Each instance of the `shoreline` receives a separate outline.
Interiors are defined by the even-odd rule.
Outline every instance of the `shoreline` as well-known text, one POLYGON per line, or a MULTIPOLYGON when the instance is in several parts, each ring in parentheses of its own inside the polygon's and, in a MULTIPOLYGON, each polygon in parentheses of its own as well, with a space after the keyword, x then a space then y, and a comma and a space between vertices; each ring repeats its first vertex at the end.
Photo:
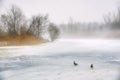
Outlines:
POLYGON ((33 35, 23 34, 21 35, 0 35, 0 47, 5 46, 26 46, 33 45, 40 44, 48 42, 48 41, 42 38, 38 38, 35 36, 33 35))

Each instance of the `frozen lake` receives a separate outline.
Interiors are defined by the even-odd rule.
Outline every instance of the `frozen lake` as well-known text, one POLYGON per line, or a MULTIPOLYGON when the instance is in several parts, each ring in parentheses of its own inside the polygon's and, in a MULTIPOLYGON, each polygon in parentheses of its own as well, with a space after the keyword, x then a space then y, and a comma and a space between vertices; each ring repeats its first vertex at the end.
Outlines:
POLYGON ((9 47, 1 47, 0 50, 0 80, 120 80, 120 40, 110 40, 92 39, 60 39, 52 43, 48 43, 40 45, 32 46, 25 46, 17 47, 19 46, 9 47), (78 66, 74 66, 72 61, 76 61, 79 65, 78 66), (90 65, 92 64, 94 65, 94 69, 90 69, 90 65))

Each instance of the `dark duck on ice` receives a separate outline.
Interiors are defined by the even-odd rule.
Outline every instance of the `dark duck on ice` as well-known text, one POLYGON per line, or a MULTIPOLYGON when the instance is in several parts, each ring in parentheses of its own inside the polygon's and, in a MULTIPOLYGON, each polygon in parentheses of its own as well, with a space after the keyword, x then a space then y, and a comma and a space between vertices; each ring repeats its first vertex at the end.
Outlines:
POLYGON ((93 64, 92 65, 91 63, 90 68, 93 69, 93 64))
POLYGON ((74 61, 73 64, 75 66, 77 66, 79 64, 74 61))

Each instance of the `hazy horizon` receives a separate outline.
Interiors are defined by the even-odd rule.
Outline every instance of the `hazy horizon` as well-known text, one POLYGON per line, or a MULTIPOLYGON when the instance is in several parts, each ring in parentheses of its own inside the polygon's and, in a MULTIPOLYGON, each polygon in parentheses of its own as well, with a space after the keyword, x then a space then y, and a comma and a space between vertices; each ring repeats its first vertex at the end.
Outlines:
POLYGON ((68 22, 71 17, 74 21, 81 22, 103 22, 103 17, 104 15, 109 13, 110 12, 114 13, 116 12, 119 5, 118 3, 120 2, 119 0, 73 0, 75 1, 71 0, 4 0, 3 2, 2 9, 6 9, 10 7, 9 6, 13 4, 16 5, 21 8, 23 12, 27 17, 31 17, 33 15, 40 14, 38 13, 43 14, 45 14, 43 15, 47 14, 49 15, 50 21, 57 23, 57 24, 64 23, 68 22))

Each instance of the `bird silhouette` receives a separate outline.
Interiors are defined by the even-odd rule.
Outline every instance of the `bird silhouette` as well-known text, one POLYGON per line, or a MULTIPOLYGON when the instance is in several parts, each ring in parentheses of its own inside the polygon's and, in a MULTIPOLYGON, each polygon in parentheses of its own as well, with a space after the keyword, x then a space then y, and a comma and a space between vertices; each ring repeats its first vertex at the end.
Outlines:
POLYGON ((90 66, 90 67, 92 70, 94 66, 93 65, 92 63, 90 66))
POLYGON ((75 62, 75 61, 73 62, 74 66, 77 66, 79 64, 75 62))

